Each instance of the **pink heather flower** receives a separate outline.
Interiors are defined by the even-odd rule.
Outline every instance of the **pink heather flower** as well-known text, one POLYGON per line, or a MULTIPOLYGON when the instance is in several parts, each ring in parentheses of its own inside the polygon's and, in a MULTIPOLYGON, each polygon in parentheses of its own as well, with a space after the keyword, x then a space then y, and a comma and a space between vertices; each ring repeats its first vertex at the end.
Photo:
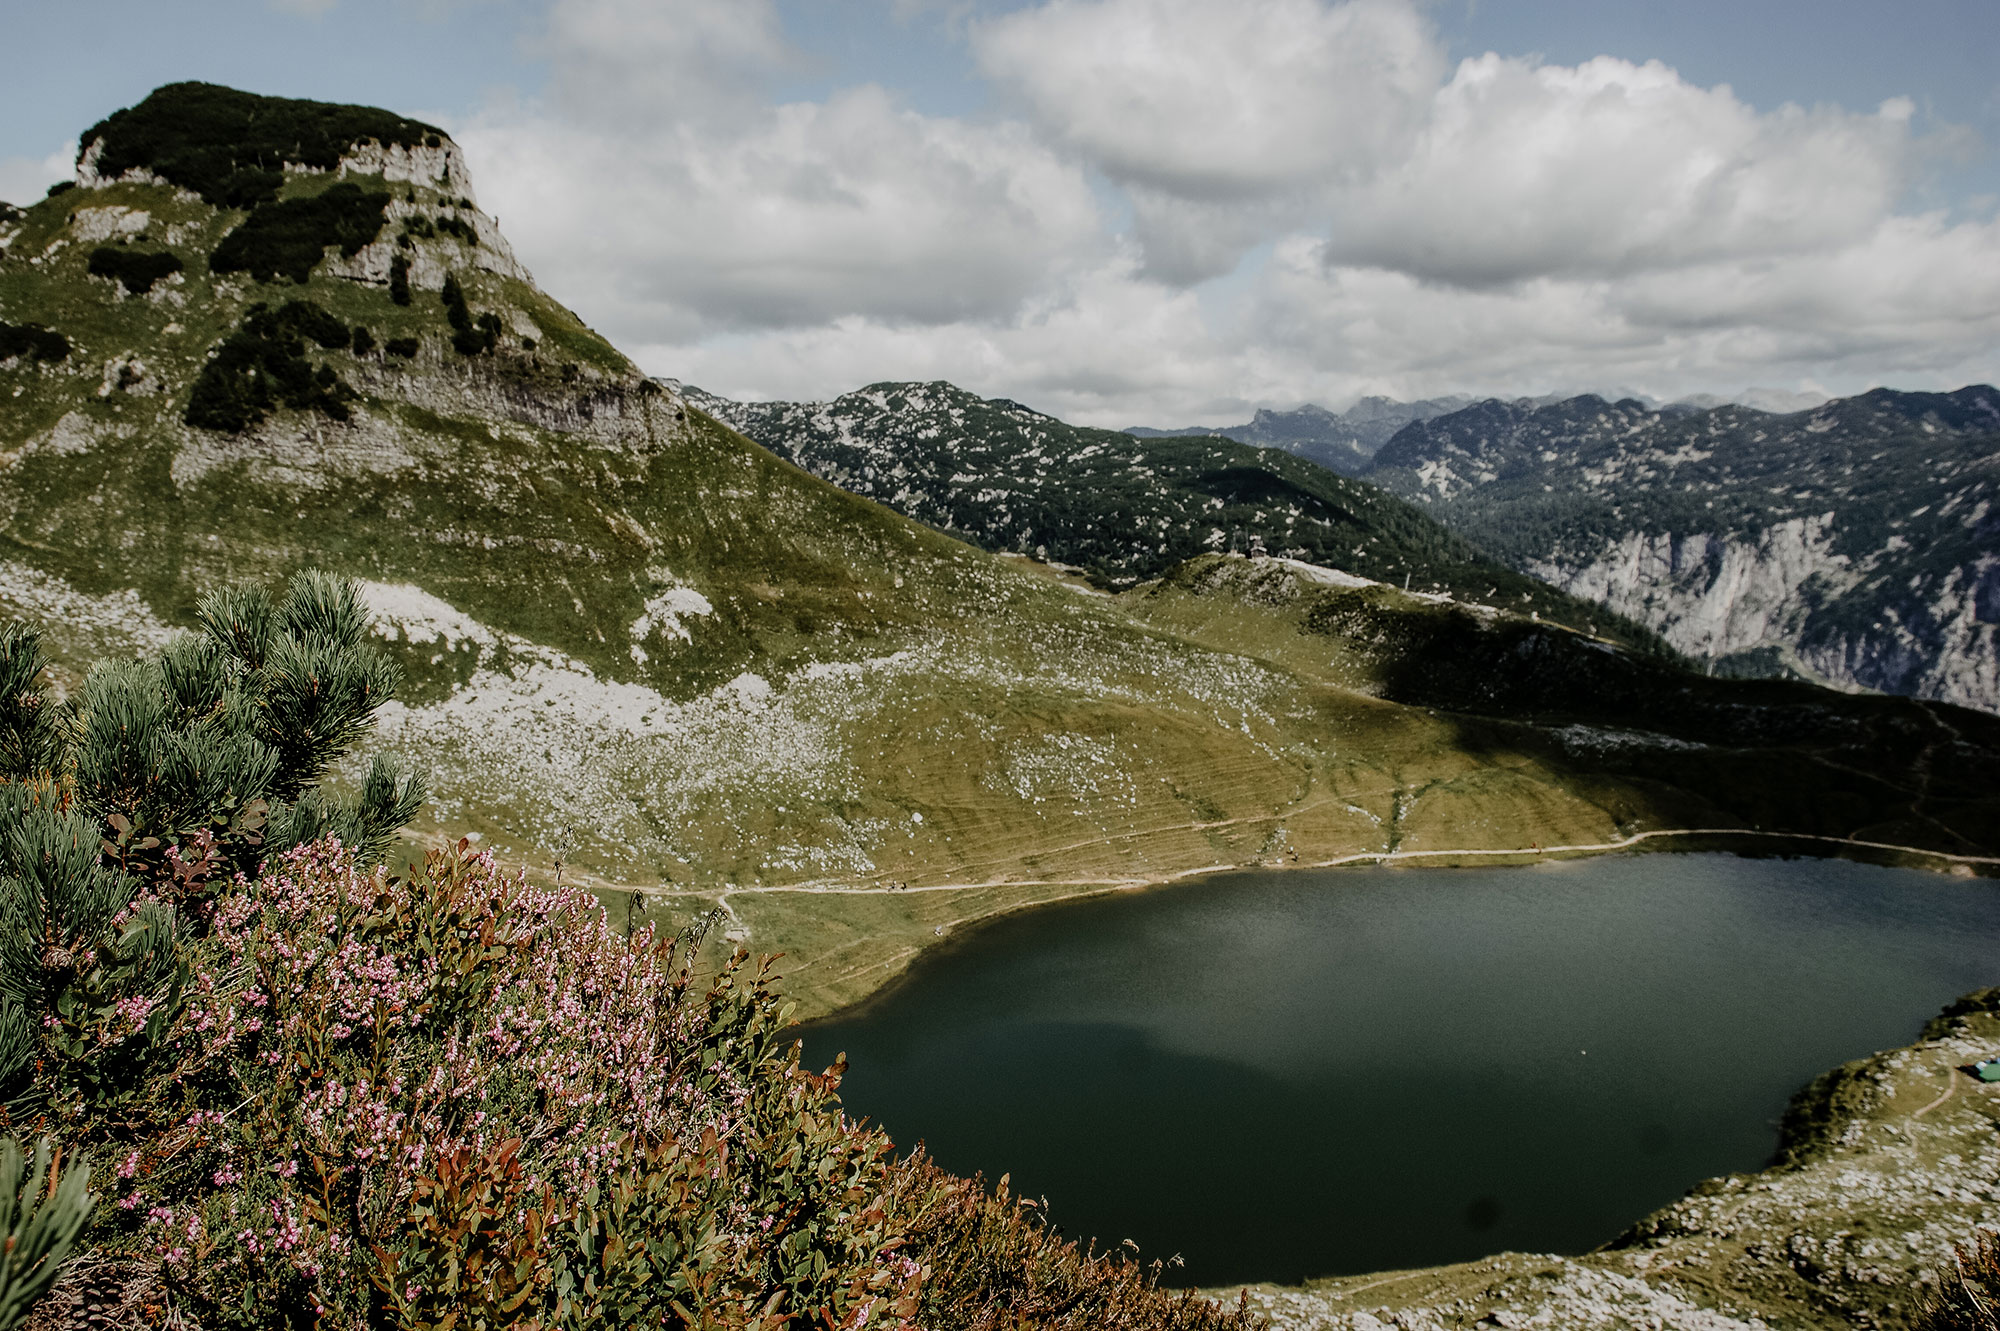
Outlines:
POLYGON ((130 1179, 135 1176, 140 1159, 140 1152, 134 1149, 120 1164, 117 1171, 118 1179, 130 1179))

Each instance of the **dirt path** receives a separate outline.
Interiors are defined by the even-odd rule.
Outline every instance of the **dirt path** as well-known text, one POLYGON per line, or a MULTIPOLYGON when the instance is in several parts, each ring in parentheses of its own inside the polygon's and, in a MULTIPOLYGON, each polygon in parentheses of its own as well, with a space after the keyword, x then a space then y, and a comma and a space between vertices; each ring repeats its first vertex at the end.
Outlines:
MULTIPOLYGON (((1516 848, 1453 848, 1365 851, 1323 860, 1289 862, 1277 868, 1306 869, 1444 859, 1495 859, 1609 853, 1631 848, 1649 841, 1668 838, 1727 837, 1801 842, 1900 853, 1953 865, 2000 866, 2000 856, 1969 856, 1856 838, 1731 828, 1645 830, 1615 841, 1528 846, 1516 848)), ((1165 874, 1075 880, 1008 877, 917 886, 869 886, 829 883, 730 886, 713 892, 687 888, 610 888, 643 894, 710 897, 733 916, 726 899, 734 895, 783 893, 841 895, 945 893, 1005 887, 1023 888, 1072 886, 1094 892, 1152 887, 1247 866, 1220 862, 1165 874)), ((1262 819, 1237 819, 1222 823, 1189 824, 1189 828, 1202 829, 1262 819)))

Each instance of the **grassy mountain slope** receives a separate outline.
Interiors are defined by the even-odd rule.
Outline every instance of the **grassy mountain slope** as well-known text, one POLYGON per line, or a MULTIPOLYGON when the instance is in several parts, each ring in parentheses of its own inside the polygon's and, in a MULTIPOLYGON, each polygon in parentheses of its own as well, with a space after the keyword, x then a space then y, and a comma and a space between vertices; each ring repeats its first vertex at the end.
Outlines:
POLYGON ((2000 392, 1976 385, 1948 394, 1872 392, 1781 417, 1734 405, 1694 412, 1584 397, 1542 407, 1491 401, 1404 428, 1378 455, 1368 477, 1415 501, 1513 566, 1615 607, 1659 631, 1681 651, 1735 673, 1793 672, 1840 683, 2000 709, 2000 392))
POLYGON ((1009 401, 984 399, 947 383, 883 383, 822 403, 739 403, 687 388, 689 401, 814 474, 989 550, 1020 553, 1079 568, 1102 587, 1127 587, 1199 554, 1260 544, 1274 554, 1344 569, 1360 576, 1559 618, 1595 633, 1641 646, 1653 643, 1647 632, 1502 566, 1413 507, 1376 487, 1349 479, 1277 448, 1254 447, 1214 435, 1149 437, 1074 426, 1009 401))
MULTIPOLYGON (((170 633, 202 587, 317 564, 358 577, 407 678, 376 743, 429 770, 436 793, 422 835, 476 834, 515 862, 645 894, 630 909, 675 918, 718 907, 732 936, 787 954, 790 982, 808 1013, 864 995, 958 925, 1032 902, 1260 860, 1603 841, 1653 827, 1762 824, 1991 852, 2000 817, 1978 818, 2000 739, 1948 708, 1929 731, 1907 705, 1714 687, 1749 739, 1656 769, 1561 736, 1577 724, 1608 725, 1646 700, 1615 690, 1581 723, 1527 687, 1464 693, 1467 681, 1503 678, 1535 622, 1378 587, 1375 619, 1296 621, 1253 590, 1194 595, 1185 578, 1115 596, 1039 565, 992 556, 806 473, 660 387, 534 285, 476 202, 454 145, 421 128, 352 146, 330 168, 295 162, 218 205, 145 163, 109 179, 88 142, 77 186, 23 209, 0 256, 0 321, 23 332, 0 366, 0 611, 44 621, 69 679, 90 657, 170 633), (1839 715, 1875 784, 1820 808, 1809 792, 1849 789, 1835 765, 1799 755, 1838 747, 1790 718, 1827 706, 1839 715), (1453 656, 1460 618, 1511 625, 1482 655, 1453 656), (246 229, 273 263, 215 271, 217 251, 246 229), (204 425, 203 402, 234 412, 239 427, 204 425)), ((1403 517, 1361 531, 1359 559, 1411 560, 1435 527, 1403 517)), ((1183 476, 1249 465, 1195 440, 1183 476)), ((1292 485, 1285 467, 1256 464, 1256 485, 1292 485)), ((1626 654, 1569 634, 1586 661, 1626 654)), ((1673 705, 1644 724, 1677 735, 1673 705)), ((1264 491, 1240 502, 1280 512, 1264 491)))

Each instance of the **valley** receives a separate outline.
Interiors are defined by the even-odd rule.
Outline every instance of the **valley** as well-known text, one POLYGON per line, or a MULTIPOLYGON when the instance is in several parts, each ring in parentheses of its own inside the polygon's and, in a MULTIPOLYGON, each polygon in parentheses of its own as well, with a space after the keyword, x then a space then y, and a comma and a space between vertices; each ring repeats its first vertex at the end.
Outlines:
MULTIPOLYGON (((315 567, 352 579, 401 684, 368 739, 430 782, 403 849, 479 847, 534 886, 585 886, 623 933, 709 924, 727 947, 775 955, 792 1019, 846 1011, 986 922, 1036 906, 1248 868, 1523 863, 1634 848, 1830 854, 1966 877, 2000 875, 2000 696, 1992 694, 1992 390, 1864 396, 1777 418, 1736 406, 1672 413, 1601 401, 1456 405, 1403 421, 1356 481, 1279 450, 1212 437, 1099 432, 943 384, 878 384, 827 403, 738 403, 650 376, 536 283, 478 202, 459 147, 439 129, 397 116, 176 84, 88 131, 75 181, 0 221, 0 618, 41 625, 56 697, 76 696, 93 660, 156 649, 190 626, 203 591, 315 567), (184 125, 329 125, 221 148, 184 125)), ((1920 1129, 1870 1114, 1999 1029, 1982 1008, 1928 1042, 1827 1081, 1787 1139, 1797 1177, 1738 1179, 1662 1212, 1613 1254, 1424 1272, 1393 1307, 1364 1280, 1255 1292, 1257 1306, 1294 1326, 1431 1325, 1628 1294, 1670 1324, 1877 1306, 1783 1286, 1775 1216, 1846 1168, 1886 1171, 1917 1142, 1925 1182, 1960 1188, 1989 1162, 1972 1096, 1920 1129), (1684 1272, 1700 1317, 1675 1286, 1628 1290, 1648 1272, 1684 1272), (1740 1257, 1745 1293, 1702 1281, 1740 1257)), ((1851 1245, 1797 1257, 1843 1271, 1875 1256, 1851 1245)), ((1866 1202, 1901 1218, 1908 1189, 1890 1178, 1866 1202)), ((329 777, 336 792, 364 780, 358 758, 329 777)), ((1933 1229, 1974 1212, 1924 1212, 1933 1229)))

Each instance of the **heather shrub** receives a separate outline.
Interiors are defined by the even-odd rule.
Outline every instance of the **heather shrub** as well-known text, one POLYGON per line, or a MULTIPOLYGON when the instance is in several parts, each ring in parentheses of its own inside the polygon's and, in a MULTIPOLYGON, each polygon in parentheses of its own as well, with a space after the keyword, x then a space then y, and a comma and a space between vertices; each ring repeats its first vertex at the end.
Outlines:
MULTIPOLYGON (((404 877, 362 870, 336 840, 290 851, 257 879, 240 877, 214 896, 213 927, 192 951, 188 994, 161 1038, 143 1090, 116 1121, 83 1109, 53 1116, 116 1180, 90 1238, 102 1253, 157 1273, 150 1294, 204 1326, 259 1326, 301 1319, 339 1326, 513 1325, 762 1327, 895 1325, 912 1307, 921 1268, 898 1253, 884 1198, 888 1141, 841 1115, 830 1078, 801 1071, 766 970, 737 953, 707 982, 692 965, 699 936, 620 938, 587 893, 533 889, 460 844, 404 877)), ((140 1012, 81 1051, 84 1062, 112 1057, 140 1012)))
MULTIPOLYGON (((213 896, 213 928, 189 950, 187 994, 160 1035, 143 1085, 114 1119, 80 1105, 50 1117, 113 1181, 87 1239, 124 1288, 201 1327, 610 1328, 1151 1328, 1228 1331, 1252 1325, 1247 1314, 1157 1289, 1160 1272, 1059 1239, 1025 1204, 941 1172, 920 1156, 895 1162, 889 1138, 840 1112, 837 1074, 803 1070, 769 966, 741 953, 697 966, 702 933, 618 935, 593 897, 574 889, 533 887, 461 843, 403 875, 365 869, 334 839, 290 851, 256 878, 239 876, 213 896)), ((149 1014, 139 1001, 76 1056, 85 1063, 111 1059, 149 1014)))
POLYGON ((897 1164, 887 1205, 900 1222, 906 1251, 926 1269, 915 1322, 927 1331, 1000 1331, 1004 1328, 1032 1327, 1048 1331, 1111 1331, 1118 1328, 1145 1328, 1149 1331, 1247 1331, 1260 1323, 1241 1305, 1231 1311, 1187 1291, 1169 1293, 1158 1288, 1167 1264, 1157 1261, 1147 1265, 1062 1238, 1043 1218, 1032 1200, 1011 1197, 1006 1176, 990 1194, 980 1181, 950 1176, 918 1152, 897 1164))

